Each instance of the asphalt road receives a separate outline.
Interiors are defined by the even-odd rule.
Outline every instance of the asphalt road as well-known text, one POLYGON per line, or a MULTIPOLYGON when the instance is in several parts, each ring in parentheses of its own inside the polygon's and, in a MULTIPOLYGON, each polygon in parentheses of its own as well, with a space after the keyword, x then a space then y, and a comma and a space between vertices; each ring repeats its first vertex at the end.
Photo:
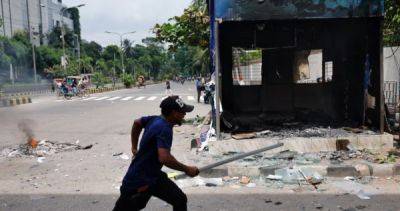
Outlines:
MULTIPOLYGON (((25 142, 24 135, 18 127, 19 122, 28 122, 37 139, 44 139, 62 142, 69 142, 79 140, 81 143, 88 144, 93 142, 93 140, 105 139, 110 136, 121 135, 125 136, 129 134, 132 123, 134 119, 145 115, 156 115, 160 114, 159 104, 165 95, 165 84, 149 85, 148 87, 139 89, 135 88, 97 94, 92 95, 86 99, 73 98, 72 100, 66 100, 52 96, 44 96, 33 99, 33 103, 12 107, 0 108, 0 146, 7 146, 25 142)), ((195 110, 191 113, 187 114, 186 118, 191 118, 198 114, 205 115, 210 109, 209 105, 200 104, 195 101, 196 96, 196 92, 194 83, 186 83, 183 85, 172 82, 172 87, 173 93, 181 96, 185 102, 195 105, 195 110)))
MULTIPOLYGON (((188 194, 188 210, 205 210, 210 211, 215 210, 226 211, 230 210, 245 211, 250 210, 259 211, 263 210, 280 211, 332 210, 355 211, 361 210, 366 211, 396 211, 400 210, 400 206, 398 202, 399 196, 393 195, 377 196, 370 200, 362 200, 350 195, 341 195, 327 194, 323 195, 317 194, 252 194, 245 193, 241 194, 214 194, 210 188, 210 193, 204 194, 188 194)), ((96 194, 98 195, 26 195, 0 196, 0 210, 28 211, 32 210, 51 211, 57 210, 64 211, 76 210, 83 211, 112 210, 114 204, 118 196, 114 195, 96 194)), ((172 210, 171 206, 153 197, 149 202, 145 210, 172 210)))

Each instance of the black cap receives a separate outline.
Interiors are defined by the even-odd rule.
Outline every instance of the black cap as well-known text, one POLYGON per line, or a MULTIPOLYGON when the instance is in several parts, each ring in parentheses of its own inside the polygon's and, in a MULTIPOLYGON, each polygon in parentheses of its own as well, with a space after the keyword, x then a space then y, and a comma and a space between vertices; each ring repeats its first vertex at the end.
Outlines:
POLYGON ((178 97, 180 96, 169 96, 162 101, 160 105, 160 108, 167 110, 174 110, 183 113, 183 112, 187 113, 192 111, 194 110, 194 106, 185 104, 181 98, 178 97))

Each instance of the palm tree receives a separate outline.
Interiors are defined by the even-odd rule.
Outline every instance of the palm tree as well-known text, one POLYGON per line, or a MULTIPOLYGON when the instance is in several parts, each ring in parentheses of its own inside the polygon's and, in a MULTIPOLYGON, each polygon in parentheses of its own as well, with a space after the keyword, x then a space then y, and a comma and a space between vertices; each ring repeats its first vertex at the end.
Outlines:
POLYGON ((134 50, 132 46, 133 46, 133 42, 127 39, 126 39, 124 40, 123 41, 123 52, 127 58, 130 58, 134 56, 134 50))

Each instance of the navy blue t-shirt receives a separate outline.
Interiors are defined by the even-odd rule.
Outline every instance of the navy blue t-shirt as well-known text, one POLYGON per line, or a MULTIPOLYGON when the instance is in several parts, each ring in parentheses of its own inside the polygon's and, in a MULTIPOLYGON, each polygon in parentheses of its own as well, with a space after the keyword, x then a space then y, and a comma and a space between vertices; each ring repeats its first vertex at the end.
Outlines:
POLYGON ((144 132, 141 139, 138 151, 134 159, 131 163, 127 173, 124 178, 122 184, 122 188, 127 190, 136 189, 148 185, 150 186, 156 183, 157 179, 161 176, 162 172, 161 169, 163 165, 159 162, 158 153, 158 148, 170 149, 172 145, 173 134, 172 130, 174 126, 169 123, 163 118, 159 116, 150 116, 141 118, 141 123, 144 128, 144 132))

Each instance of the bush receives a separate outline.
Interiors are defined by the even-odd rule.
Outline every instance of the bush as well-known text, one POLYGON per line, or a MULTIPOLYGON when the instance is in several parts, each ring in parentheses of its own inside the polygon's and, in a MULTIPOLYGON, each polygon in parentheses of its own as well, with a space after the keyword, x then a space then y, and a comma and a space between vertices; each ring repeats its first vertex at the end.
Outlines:
POLYGON ((134 83, 134 79, 132 75, 130 74, 125 73, 121 75, 122 80, 124 85, 125 85, 126 88, 131 88, 134 83))
POLYGON ((92 83, 95 84, 96 88, 103 87, 108 83, 112 82, 111 81, 108 77, 104 76, 101 72, 96 72, 92 77, 92 83))

